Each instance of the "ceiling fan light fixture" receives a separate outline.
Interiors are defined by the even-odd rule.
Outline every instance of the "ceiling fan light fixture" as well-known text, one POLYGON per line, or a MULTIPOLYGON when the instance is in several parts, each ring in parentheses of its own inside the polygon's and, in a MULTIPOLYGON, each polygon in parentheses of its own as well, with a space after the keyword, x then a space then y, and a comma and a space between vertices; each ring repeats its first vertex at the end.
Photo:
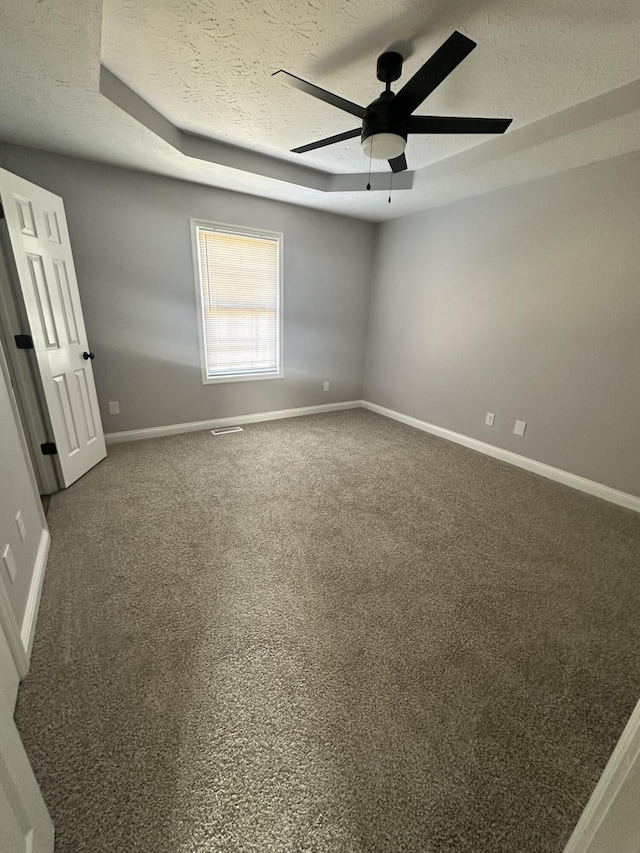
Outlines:
POLYGON ((384 132, 382 133, 372 134, 363 139, 361 143, 362 149, 366 157, 374 159, 386 160, 395 159, 403 154, 406 146, 406 140, 403 136, 393 133, 384 132))

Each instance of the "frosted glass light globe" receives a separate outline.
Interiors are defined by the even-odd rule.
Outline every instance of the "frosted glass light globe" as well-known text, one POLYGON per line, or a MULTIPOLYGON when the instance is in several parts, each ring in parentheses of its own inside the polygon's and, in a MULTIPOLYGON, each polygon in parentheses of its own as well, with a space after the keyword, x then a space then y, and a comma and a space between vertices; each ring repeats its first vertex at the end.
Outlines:
POLYGON ((361 143, 364 154, 373 159, 381 159, 385 160, 394 159, 399 156, 405 151, 406 141, 401 135, 390 133, 379 133, 366 137, 361 143))

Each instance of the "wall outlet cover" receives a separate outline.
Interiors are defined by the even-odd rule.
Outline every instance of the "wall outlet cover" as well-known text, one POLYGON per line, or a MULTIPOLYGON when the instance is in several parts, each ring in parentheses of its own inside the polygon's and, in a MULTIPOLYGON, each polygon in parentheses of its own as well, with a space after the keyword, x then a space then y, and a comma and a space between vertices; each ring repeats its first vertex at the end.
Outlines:
POLYGON ((494 413, 487 412, 485 420, 485 424, 489 426, 493 426, 494 425, 495 415, 494 413))
POLYGON ((113 402, 109 402, 109 413, 112 415, 116 415, 120 413, 119 406, 119 402, 117 401, 111 401, 113 402))
POLYGON ((330 383, 329 381, 325 381, 324 383, 323 390, 326 391, 324 392, 329 391, 330 383))
POLYGON ((517 420, 515 423, 514 434, 522 437, 525 433, 526 425, 526 421, 517 420))

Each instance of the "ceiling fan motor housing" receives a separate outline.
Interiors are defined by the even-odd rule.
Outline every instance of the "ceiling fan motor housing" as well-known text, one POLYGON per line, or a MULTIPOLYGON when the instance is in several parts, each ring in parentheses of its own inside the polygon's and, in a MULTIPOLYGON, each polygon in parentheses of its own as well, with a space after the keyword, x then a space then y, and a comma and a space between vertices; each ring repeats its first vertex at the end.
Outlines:
POLYGON ((379 98, 372 102, 366 109, 362 127, 361 142, 374 135, 385 133, 400 136, 406 141, 408 132, 408 116, 399 115, 392 109, 391 104, 394 96, 389 90, 381 94, 379 98))

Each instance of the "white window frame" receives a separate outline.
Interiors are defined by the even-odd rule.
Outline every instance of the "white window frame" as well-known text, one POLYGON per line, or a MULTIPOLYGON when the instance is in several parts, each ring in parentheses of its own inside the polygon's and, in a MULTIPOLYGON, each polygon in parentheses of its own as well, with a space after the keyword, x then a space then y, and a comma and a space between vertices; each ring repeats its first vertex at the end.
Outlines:
POLYGON ((203 385, 245 381, 271 380, 284 378, 282 325, 283 327, 283 271, 284 233, 274 232, 230 224, 192 218, 190 221, 197 311, 197 320, 202 380, 203 385), (252 373, 240 373, 227 376, 213 377, 208 376, 205 330, 205 320, 198 241, 198 228, 234 235, 277 239, 277 278, 278 282, 277 307, 277 342, 278 368, 277 372, 260 374, 252 373))

